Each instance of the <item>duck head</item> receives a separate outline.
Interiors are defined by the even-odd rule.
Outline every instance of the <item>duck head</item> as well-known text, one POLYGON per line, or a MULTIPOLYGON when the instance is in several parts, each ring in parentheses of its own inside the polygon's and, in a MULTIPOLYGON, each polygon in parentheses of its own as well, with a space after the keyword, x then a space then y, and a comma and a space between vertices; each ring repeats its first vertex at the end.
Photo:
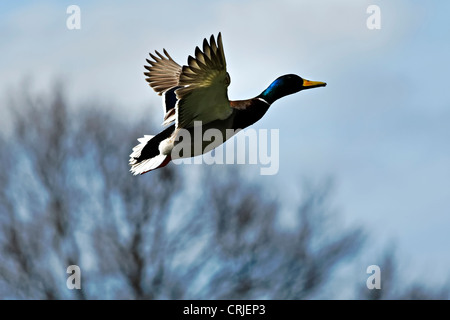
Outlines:
POLYGON ((289 74, 281 76, 272 82, 267 89, 266 89, 258 96, 266 101, 271 104, 275 101, 280 98, 303 90, 326 86, 326 83, 317 81, 312 81, 304 79, 297 75, 293 74, 289 74))

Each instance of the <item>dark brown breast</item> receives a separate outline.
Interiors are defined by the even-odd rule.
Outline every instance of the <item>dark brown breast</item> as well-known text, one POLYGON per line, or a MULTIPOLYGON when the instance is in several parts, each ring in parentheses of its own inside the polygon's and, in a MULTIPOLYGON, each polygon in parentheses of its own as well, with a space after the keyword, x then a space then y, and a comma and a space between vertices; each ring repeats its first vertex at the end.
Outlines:
POLYGON ((233 124, 233 129, 242 129, 247 127, 253 124, 263 117, 266 112, 269 109, 270 105, 256 98, 252 98, 254 99, 242 100, 230 101, 230 105, 235 111, 234 119, 233 124))

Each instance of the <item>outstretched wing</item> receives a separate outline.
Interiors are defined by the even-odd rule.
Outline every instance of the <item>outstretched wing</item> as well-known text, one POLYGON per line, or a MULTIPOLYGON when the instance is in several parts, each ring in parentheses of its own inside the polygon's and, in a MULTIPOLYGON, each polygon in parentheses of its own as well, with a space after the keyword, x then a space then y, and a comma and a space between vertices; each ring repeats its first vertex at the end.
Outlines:
POLYGON ((149 71, 144 73, 146 76, 146 80, 153 89, 160 95, 161 95, 168 90, 178 85, 182 67, 173 60, 165 49, 163 49, 164 56, 155 50, 156 56, 151 53, 149 53, 150 56, 154 61, 146 59, 149 65, 143 66, 149 71))
POLYGON ((143 73, 147 76, 146 80, 149 84, 158 94, 163 96, 163 104, 165 115, 163 125, 167 125, 176 120, 175 113, 175 106, 177 99, 174 92, 177 88, 182 67, 173 60, 165 49, 163 49, 164 56, 155 50, 156 56, 150 53, 149 55, 154 60, 145 59, 150 64, 144 67, 149 71, 143 73))
POLYGON ((216 44, 214 36, 211 36, 209 44, 204 38, 203 47, 203 51, 196 47, 195 53, 195 57, 189 56, 187 66, 183 66, 179 79, 178 85, 182 87, 175 91, 178 101, 176 105, 177 121, 177 127, 188 128, 193 126, 195 121, 201 121, 205 124, 218 119, 225 119, 233 113, 228 99, 227 88, 230 83, 230 78, 226 70, 226 63, 222 43, 221 34, 219 33, 216 44))

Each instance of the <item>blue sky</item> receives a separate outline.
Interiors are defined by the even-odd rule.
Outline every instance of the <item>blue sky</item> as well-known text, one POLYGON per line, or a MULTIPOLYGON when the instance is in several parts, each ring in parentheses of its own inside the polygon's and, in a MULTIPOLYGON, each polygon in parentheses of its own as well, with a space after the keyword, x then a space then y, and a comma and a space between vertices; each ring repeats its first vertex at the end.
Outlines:
POLYGON ((349 223, 361 223, 369 230, 375 245, 395 243, 414 270, 438 281, 449 276, 450 214, 450 92, 447 88, 448 83, 450 44, 448 40, 450 3, 439 1, 334 1, 330 0, 316 1, 207 1, 185 2, 173 1, 77 1, 1 2, 0 7, 0 46, 2 50, 0 86, 2 98, 11 89, 23 85, 24 78, 30 78, 35 90, 45 89, 57 78, 64 78, 70 98, 76 103, 95 98, 119 106, 123 114, 148 108, 162 119, 159 97, 149 88, 142 73, 147 52, 166 48, 175 60, 183 64, 205 37, 222 32, 230 80, 229 99, 244 99, 258 95, 274 78, 287 73, 295 73, 312 80, 327 81, 328 87, 299 93, 277 101, 255 128, 280 130, 280 171, 277 176, 255 178, 285 190, 286 199, 293 195, 299 176, 317 179, 332 175, 336 182, 335 203, 349 223), (75 3, 81 7, 81 30, 67 30, 66 25, 66 7, 75 3), (366 26, 367 6, 377 4, 381 10, 381 30, 369 30, 366 26))

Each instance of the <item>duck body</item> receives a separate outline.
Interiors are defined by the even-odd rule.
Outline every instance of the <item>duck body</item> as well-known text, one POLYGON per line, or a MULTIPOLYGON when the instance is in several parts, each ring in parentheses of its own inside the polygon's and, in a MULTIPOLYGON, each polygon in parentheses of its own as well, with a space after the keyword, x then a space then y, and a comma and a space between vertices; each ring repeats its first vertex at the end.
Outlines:
POLYGON ((195 58, 189 57, 187 66, 180 67, 164 49, 165 56, 156 51, 157 56, 150 54, 153 60, 147 60, 150 66, 144 66, 149 71, 144 73, 151 87, 162 96, 165 115, 163 125, 170 125, 156 136, 147 135, 139 139, 140 144, 133 148, 130 158, 131 172, 136 175, 145 173, 152 170, 163 167, 175 159, 197 156, 208 152, 217 147, 241 130, 255 123, 263 117, 273 102, 284 96, 306 89, 325 86, 325 83, 305 80, 294 74, 285 75, 278 78, 274 81, 258 96, 247 100, 228 100, 227 88, 230 83, 230 77, 227 71, 220 32, 216 42, 212 35, 209 43, 204 39, 202 52, 197 46, 195 53, 195 58), (214 136, 209 139, 203 138, 208 134, 214 136))

